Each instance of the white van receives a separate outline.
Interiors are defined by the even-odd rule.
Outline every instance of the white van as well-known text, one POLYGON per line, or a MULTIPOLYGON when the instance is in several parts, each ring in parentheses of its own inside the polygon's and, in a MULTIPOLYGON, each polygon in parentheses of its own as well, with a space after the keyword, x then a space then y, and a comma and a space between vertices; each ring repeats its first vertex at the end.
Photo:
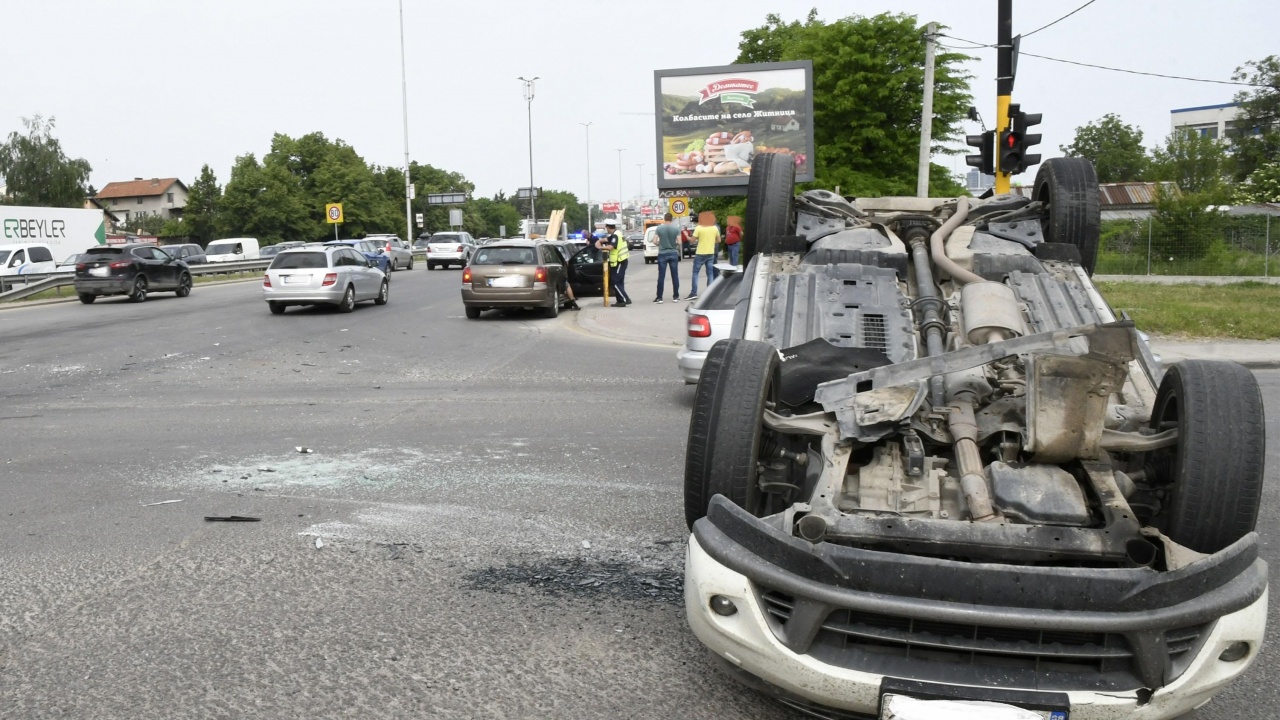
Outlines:
POLYGON ((260 258, 259 241, 255 238, 226 238, 212 241, 204 250, 208 263, 227 262, 233 262, 245 260, 255 260, 260 258))
POLYGON ((0 276, 7 276, 38 273, 48 273, 55 272, 56 265, 50 245, 41 243, 0 244, 0 276))

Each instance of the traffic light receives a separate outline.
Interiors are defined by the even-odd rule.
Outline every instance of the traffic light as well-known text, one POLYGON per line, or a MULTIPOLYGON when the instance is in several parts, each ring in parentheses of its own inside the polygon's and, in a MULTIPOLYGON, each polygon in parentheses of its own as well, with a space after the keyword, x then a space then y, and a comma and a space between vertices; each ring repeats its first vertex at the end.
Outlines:
POLYGON ((986 131, 979 135, 966 135, 966 144, 973 147, 979 148, 979 155, 966 155, 966 164, 972 167, 978 168, 981 173, 989 175, 994 174, 994 131, 986 131))
POLYGON ((1022 112, 1018 104, 1010 104, 1009 109, 1009 128, 1001 132, 999 138, 999 170, 1003 173, 1016 174, 1024 171, 1031 165, 1039 163, 1041 158, 1040 154, 1028 154, 1026 149, 1040 143, 1042 136, 1038 134, 1027 134, 1026 129, 1041 122, 1042 114, 1029 114, 1022 112))
POLYGON ((1041 159, 1040 154, 1030 154, 1025 151, 1032 147, 1041 143, 1042 138, 1041 134, 1031 134, 1026 132, 1029 127, 1039 125, 1042 119, 1042 113, 1029 114, 1021 111, 1019 106, 1011 106, 1011 123, 1014 131, 1020 135, 1023 153, 1018 172, 1025 171, 1028 167, 1039 163, 1041 159))

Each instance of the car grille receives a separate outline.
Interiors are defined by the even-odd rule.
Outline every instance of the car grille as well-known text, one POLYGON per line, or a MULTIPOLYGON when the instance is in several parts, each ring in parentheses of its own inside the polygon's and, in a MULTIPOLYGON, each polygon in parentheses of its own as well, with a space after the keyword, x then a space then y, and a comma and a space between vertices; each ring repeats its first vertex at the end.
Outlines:
MULTIPOLYGON (((1106 687, 1141 687, 1145 685, 1139 678, 1132 644, 1126 634, 997 627, 944 622, 835 608, 827 614, 806 653, 824 662, 849 669, 866 669, 868 664, 889 666, 899 672, 909 667, 914 679, 944 681, 956 679, 956 666, 968 666, 976 671, 967 680, 980 683, 983 677, 1036 677, 1041 689, 1080 689, 1106 687), (1044 681, 1045 674, 1060 681, 1044 681)), ((1164 641, 1172 679, 1186 669, 1209 626, 1199 625, 1164 631, 1164 641)), ((786 627, 795 607, 794 597, 767 589, 760 594, 767 613, 777 625, 775 630, 786 627)))

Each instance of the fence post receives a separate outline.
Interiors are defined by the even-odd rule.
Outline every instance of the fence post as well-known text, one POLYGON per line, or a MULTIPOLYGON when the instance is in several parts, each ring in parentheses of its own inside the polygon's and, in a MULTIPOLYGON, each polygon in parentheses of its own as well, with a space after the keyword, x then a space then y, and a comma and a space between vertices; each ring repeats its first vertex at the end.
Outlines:
POLYGON ((1152 237, 1153 219, 1150 215, 1148 218, 1148 234, 1147 257, 1147 270, 1146 275, 1151 276, 1152 248, 1152 237))
POLYGON ((1266 225, 1264 258, 1264 277, 1269 277, 1270 240, 1270 217, 1269 213, 1266 217, 1266 225))

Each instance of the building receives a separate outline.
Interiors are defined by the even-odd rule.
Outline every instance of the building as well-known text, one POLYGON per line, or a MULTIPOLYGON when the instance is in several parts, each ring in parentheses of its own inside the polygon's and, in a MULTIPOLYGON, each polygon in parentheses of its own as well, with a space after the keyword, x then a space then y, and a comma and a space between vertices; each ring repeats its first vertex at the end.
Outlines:
POLYGON ((772 121, 769 127, 770 131, 779 132, 795 131, 800 128, 798 121, 793 117, 777 118, 772 121))
POLYGON ((117 217, 119 221, 127 225, 141 215, 159 215, 166 219, 180 219, 188 196, 188 188, 178 178, 135 178, 131 181, 109 183, 93 198, 117 217))
POLYGON ((994 175, 981 173, 979 169, 975 168, 968 171, 964 178, 964 182, 966 189, 972 193, 980 193, 986 190, 994 187, 995 181, 994 175))
POLYGON ((107 202, 97 200, 96 198, 90 197, 85 199, 82 209, 100 211, 103 215, 104 229, 107 234, 115 233, 120 219, 111 211, 110 206, 107 202))
POLYGON ((1239 103, 1225 103, 1223 104, 1183 108, 1171 110, 1171 129, 1174 133, 1180 129, 1185 129, 1212 139, 1225 139, 1238 134, 1236 123, 1240 107, 1239 103))
POLYGON ((1179 194, 1179 188, 1172 182, 1124 182, 1120 183, 1103 183, 1099 185, 1101 216, 1101 220, 1132 219, 1130 220, 1146 219, 1154 214, 1158 185, 1161 192, 1179 194))

